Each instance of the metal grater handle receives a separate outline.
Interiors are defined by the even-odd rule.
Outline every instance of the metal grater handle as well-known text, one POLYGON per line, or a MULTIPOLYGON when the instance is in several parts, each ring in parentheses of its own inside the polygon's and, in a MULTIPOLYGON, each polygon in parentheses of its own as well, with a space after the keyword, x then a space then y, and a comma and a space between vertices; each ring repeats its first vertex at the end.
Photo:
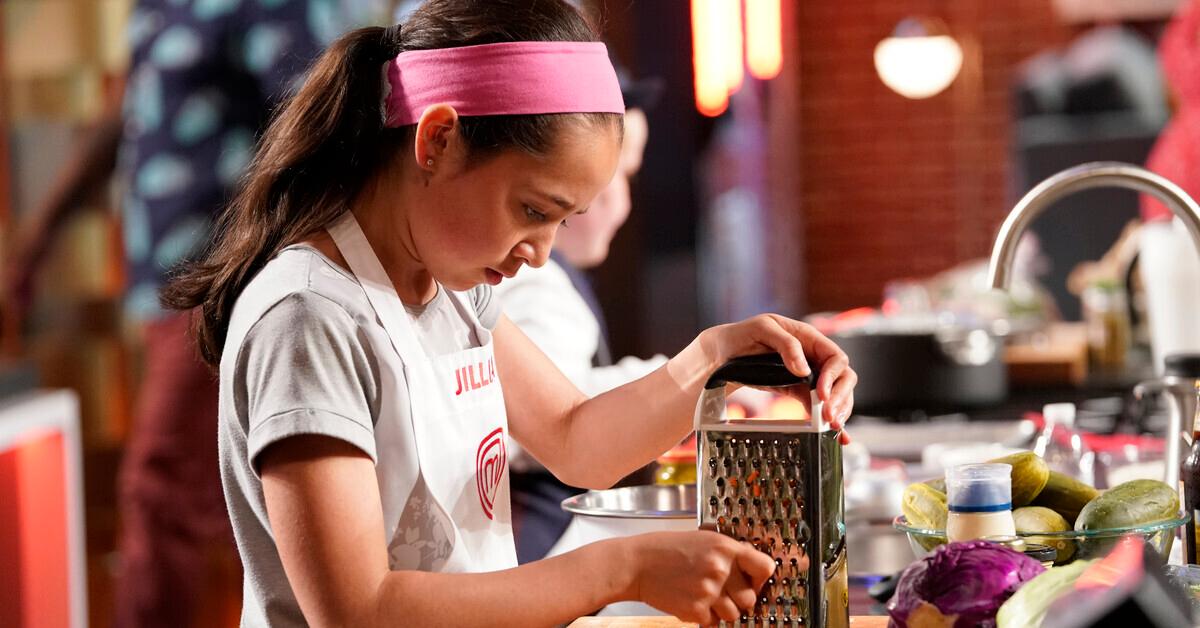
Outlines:
POLYGON ((774 420, 765 421, 762 425, 753 425, 754 420, 740 422, 738 431, 768 431, 781 430, 800 432, 825 432, 831 428, 823 418, 823 404, 816 392, 816 383, 819 377, 819 369, 812 365, 810 375, 802 378, 791 373, 784 364, 782 356, 778 353, 768 353, 735 358, 720 366, 707 381, 698 401, 694 424, 696 431, 705 426, 715 426, 724 423, 725 395, 725 384, 732 383, 763 387, 775 387, 779 388, 797 385, 806 385, 810 391, 811 421, 795 422, 789 421, 785 423, 774 420))
POLYGON ((805 383, 811 389, 815 389, 819 374, 818 368, 811 366, 811 374, 805 378, 798 377, 788 370, 780 353, 767 353, 738 357, 730 360, 718 368, 706 383, 705 390, 724 386, 728 383, 735 383, 753 386, 782 387, 805 383))

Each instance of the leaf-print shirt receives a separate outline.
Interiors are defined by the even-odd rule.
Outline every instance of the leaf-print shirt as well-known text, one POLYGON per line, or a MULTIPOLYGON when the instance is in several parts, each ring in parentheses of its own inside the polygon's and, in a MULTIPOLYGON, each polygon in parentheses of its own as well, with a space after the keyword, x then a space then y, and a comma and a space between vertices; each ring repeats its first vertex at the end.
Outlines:
POLYGON ((140 319, 159 315, 157 293, 170 269, 197 252, 209 238, 211 226, 230 197, 252 154, 256 139, 274 109, 297 87, 305 70, 325 46, 345 30, 382 17, 383 0, 139 0, 126 28, 132 54, 123 110, 124 127, 120 158, 123 224, 128 283, 127 304, 129 312, 140 319))

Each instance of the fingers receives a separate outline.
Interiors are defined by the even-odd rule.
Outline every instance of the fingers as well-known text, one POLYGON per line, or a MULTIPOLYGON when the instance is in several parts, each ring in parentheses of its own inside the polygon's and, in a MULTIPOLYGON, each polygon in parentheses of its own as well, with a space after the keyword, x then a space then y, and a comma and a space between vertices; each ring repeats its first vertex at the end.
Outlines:
POLYGON ((680 619, 689 620, 696 622, 701 626, 709 626, 714 624, 714 617, 710 606, 697 600, 690 608, 689 613, 679 613, 680 619))
POLYGON ((740 543, 741 547, 735 558, 737 566, 744 575, 747 583, 756 596, 758 591, 775 570, 775 564, 773 559, 747 543, 740 543))
POLYGON ((800 377, 807 377, 811 372, 804 347, 797 335, 785 325, 784 321, 791 320, 773 315, 763 315, 755 319, 757 324, 754 340, 760 344, 779 353, 782 357, 787 368, 794 374, 800 377))
MULTIPOLYGON (((821 370, 817 385, 818 397, 827 402, 834 400, 833 392, 835 385, 849 374, 854 374, 850 368, 848 356, 838 348, 836 354, 820 361, 821 370)), ((856 383, 857 376, 853 375, 856 383)))
MULTIPOLYGON (((808 324, 778 315, 771 314, 767 316, 776 322, 785 333, 797 339, 804 354, 819 363, 821 372, 817 384, 818 397, 828 402, 833 396, 832 392, 835 383, 841 379, 849 368, 849 358, 835 343, 808 324)), ((797 373, 798 376, 806 373, 797 373)))
POLYGON ((725 594, 738 609, 752 610, 757 600, 757 589, 750 586, 741 570, 736 569, 731 572, 725 587, 725 594))
MULTIPOLYGON (((837 419, 830 418, 829 421, 831 429, 838 431, 838 439, 841 445, 847 445, 851 442, 851 438, 845 429, 845 422, 851 414, 853 407, 853 395, 852 388, 853 384, 850 384, 851 390, 846 393, 847 398, 840 407, 845 409, 826 412, 827 416, 837 416, 837 419)), ((835 388, 835 396, 840 394, 835 388)), ((856 375, 853 379, 857 379, 856 375)))
POLYGON ((710 572, 706 574, 698 590, 689 603, 675 611, 678 617, 705 625, 720 621, 733 623, 754 608, 758 600, 758 592, 775 569, 774 560, 748 543, 736 541, 728 537, 709 532, 702 532, 698 538, 703 538, 708 548, 710 572))
MULTIPOLYGON (((800 377, 807 377, 811 372, 809 359, 813 359, 821 367, 816 390, 819 399, 826 402, 833 401, 837 402, 833 410, 847 411, 846 394, 857 381, 857 375, 850 369, 848 356, 831 340, 808 324, 775 314, 767 314, 752 318, 744 329, 749 331, 749 339, 752 343, 779 353, 790 372, 800 377), (843 379, 848 380, 839 386, 843 379)), ((743 355, 754 350, 753 345, 739 344, 728 355, 743 355)), ((842 420, 835 416, 833 420, 842 420)))
POLYGON ((858 380, 857 372, 847 366, 842 372, 841 376, 837 379, 832 388, 829 399, 825 402, 825 414, 828 421, 832 424, 843 425, 853 409, 853 392, 858 380))
POLYGON ((774 571, 775 565, 771 558, 746 543, 739 543, 734 557, 735 563, 726 580, 722 594, 712 606, 712 612, 721 619, 727 622, 733 622, 755 607, 760 589, 774 571))
POLYGON ((774 320, 791 335, 801 341, 802 347, 806 354, 823 362, 841 353, 840 348, 830 339, 809 324, 776 314, 766 314, 774 320))
POLYGON ((742 614, 728 595, 721 595, 713 604, 710 611, 718 618, 723 621, 732 623, 739 619, 742 614))

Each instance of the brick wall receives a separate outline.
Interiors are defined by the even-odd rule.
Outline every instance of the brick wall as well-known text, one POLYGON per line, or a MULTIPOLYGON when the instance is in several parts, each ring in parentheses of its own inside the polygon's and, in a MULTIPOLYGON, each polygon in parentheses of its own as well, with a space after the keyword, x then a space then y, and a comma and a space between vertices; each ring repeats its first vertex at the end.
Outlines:
POLYGON ((791 172, 801 180, 787 184, 799 194, 798 203, 783 204, 781 211, 802 213, 792 240, 801 242, 807 278, 797 278, 796 287, 808 312, 878 304, 884 283, 893 278, 930 275, 963 260, 987 256, 994 233, 1012 201, 1009 185, 1010 83, 1018 63, 1039 51, 1070 40, 1072 32, 1054 18, 1049 0, 958 0, 939 2, 916 0, 794 0, 789 7, 800 55, 786 64, 796 90, 800 123, 793 132, 801 166, 791 172), (948 90, 928 100, 909 100, 889 90, 876 76, 872 58, 874 47, 904 16, 925 15, 941 17, 968 50, 963 72, 948 90))

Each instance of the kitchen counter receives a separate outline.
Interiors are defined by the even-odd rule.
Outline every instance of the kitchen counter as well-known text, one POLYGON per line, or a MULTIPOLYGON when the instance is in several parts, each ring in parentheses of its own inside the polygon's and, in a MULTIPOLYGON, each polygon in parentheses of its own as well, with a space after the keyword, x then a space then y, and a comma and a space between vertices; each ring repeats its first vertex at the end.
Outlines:
MULTIPOLYGON (((568 628, 694 628, 698 624, 682 622, 674 617, 648 617, 628 616, 626 617, 583 617, 570 624, 568 628)), ((886 628, 888 620, 887 616, 853 616, 850 625, 854 628, 886 628)))

